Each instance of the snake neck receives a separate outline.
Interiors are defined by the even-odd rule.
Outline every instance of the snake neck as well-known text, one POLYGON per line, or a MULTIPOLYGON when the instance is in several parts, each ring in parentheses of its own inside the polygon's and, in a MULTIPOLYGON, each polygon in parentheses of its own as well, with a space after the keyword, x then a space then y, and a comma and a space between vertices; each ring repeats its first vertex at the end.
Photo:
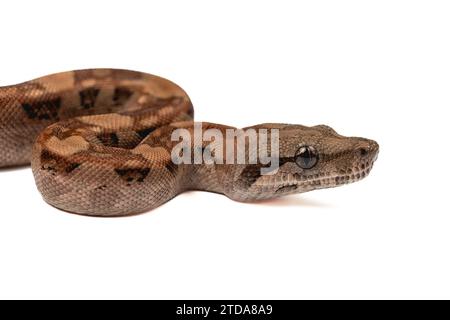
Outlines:
POLYGON ((223 182, 227 175, 234 166, 221 165, 211 158, 219 148, 213 144, 219 142, 218 138, 226 138, 226 130, 235 128, 228 126, 213 123, 186 121, 182 122, 175 122, 163 127, 157 129, 148 136, 138 145, 133 150, 133 154, 139 154, 148 159, 156 160, 164 170, 169 169, 177 180, 178 193, 189 190, 200 190, 218 193, 224 193, 224 186, 223 182), (216 134, 215 139, 207 135, 212 132, 216 134))
POLYGON ((210 192, 224 194, 224 188, 221 182, 222 173, 218 169, 216 165, 186 165, 182 170, 183 174, 181 178, 183 182, 178 185, 182 187, 181 188, 180 192, 191 190, 207 191, 210 192))

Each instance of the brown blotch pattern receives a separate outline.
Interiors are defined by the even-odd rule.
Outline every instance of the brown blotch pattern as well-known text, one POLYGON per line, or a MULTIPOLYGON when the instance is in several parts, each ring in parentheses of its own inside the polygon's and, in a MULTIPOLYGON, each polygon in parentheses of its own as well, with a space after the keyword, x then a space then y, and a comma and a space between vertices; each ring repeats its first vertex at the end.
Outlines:
POLYGON ((82 108, 86 109, 90 109, 94 107, 98 95, 100 91, 100 89, 96 88, 88 88, 79 92, 80 100, 80 104, 82 108))
POLYGON ((150 170, 149 168, 118 168, 114 170, 120 177, 122 180, 126 182, 128 186, 132 186, 130 185, 135 182, 142 183, 147 176, 149 174, 150 170))
POLYGON ((123 87, 119 87, 115 88, 113 96, 113 105, 118 106, 116 105, 121 105, 125 104, 132 95, 133 93, 130 89, 123 87))
POLYGON ((70 162, 67 158, 52 153, 47 150, 43 150, 40 157, 41 166, 41 170, 48 171, 51 175, 55 176, 57 174, 68 174, 78 168, 82 164, 74 162, 70 162))
POLYGON ((101 142, 104 146, 113 147, 118 147, 119 145, 119 139, 116 133, 112 132, 113 133, 105 133, 107 132, 97 135, 97 137, 101 142))
POLYGON ((51 120, 58 121, 58 113, 61 106, 61 97, 49 99, 48 100, 40 101, 32 103, 23 103, 22 108, 25 112, 29 119, 36 120, 51 120))

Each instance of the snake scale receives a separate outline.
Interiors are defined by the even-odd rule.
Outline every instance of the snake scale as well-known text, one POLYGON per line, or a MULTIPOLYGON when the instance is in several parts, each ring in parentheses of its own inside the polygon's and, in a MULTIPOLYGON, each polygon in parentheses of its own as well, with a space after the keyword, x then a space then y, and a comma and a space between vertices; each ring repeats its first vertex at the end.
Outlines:
MULTIPOLYGON (((54 74, 19 84, 0 88, 0 167, 16 166, 30 163, 37 187, 46 201, 57 208, 74 213, 98 216, 117 216, 141 213, 157 207, 186 190, 201 190, 220 193, 238 201, 251 201, 271 198, 323 188, 338 186, 359 180, 367 176, 378 154, 378 145, 375 141, 354 137, 344 137, 325 125, 311 126, 280 124, 262 124, 241 130, 258 129, 279 130, 278 172, 269 176, 261 174, 262 163, 191 163, 174 164, 171 153, 177 142, 170 137, 178 129, 194 134, 193 108, 190 98, 179 86, 163 78, 135 71, 114 69, 87 69, 54 74)), ((203 129, 211 129, 224 133, 233 127, 210 123, 201 123, 203 129)), ((206 142, 198 142, 204 148, 208 147, 206 142)))

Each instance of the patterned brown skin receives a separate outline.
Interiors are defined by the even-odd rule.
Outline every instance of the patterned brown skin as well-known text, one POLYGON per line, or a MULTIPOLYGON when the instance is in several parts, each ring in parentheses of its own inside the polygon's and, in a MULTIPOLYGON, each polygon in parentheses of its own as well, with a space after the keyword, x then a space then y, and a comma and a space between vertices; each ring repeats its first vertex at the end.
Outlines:
MULTIPOLYGON (((190 99, 182 89, 168 80, 148 74, 128 70, 106 69, 94 69, 58 73, 16 85, 0 88, 0 167, 22 165, 30 162, 38 189, 48 203, 60 209, 74 213, 97 216, 119 216, 140 213, 156 208, 186 190, 202 190, 224 194, 232 199, 240 201, 252 201, 336 186, 360 180, 369 174, 378 153, 377 142, 368 139, 342 136, 329 127, 321 125, 312 127, 282 124, 263 124, 248 128, 280 129, 279 171, 273 175, 261 175, 261 164, 174 164, 171 159, 171 150, 178 142, 171 141, 171 134, 175 129, 184 128, 193 133, 193 109, 190 99), (302 169, 294 160, 300 146, 313 146, 318 154, 317 164, 309 169, 302 169)), ((223 132, 232 127, 203 122, 203 129, 214 128, 223 132)))

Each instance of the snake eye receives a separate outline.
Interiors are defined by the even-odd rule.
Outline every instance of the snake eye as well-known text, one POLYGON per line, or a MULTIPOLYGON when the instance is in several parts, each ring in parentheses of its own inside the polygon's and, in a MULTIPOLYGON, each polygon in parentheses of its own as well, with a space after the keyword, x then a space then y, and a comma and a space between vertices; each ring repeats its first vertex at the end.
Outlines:
POLYGON ((295 161, 298 166, 303 169, 310 169, 314 167, 317 164, 318 160, 318 154, 315 148, 311 146, 301 146, 297 151, 295 157, 295 161))

